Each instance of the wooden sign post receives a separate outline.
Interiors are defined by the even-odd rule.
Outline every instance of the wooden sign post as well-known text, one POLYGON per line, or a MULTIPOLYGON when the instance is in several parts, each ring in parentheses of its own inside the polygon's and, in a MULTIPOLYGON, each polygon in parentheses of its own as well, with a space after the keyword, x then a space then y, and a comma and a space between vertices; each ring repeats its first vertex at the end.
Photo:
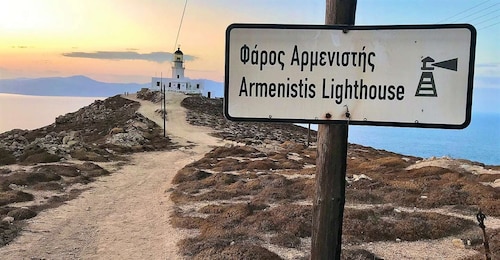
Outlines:
MULTIPOLYGON (((316 175, 316 188, 315 197, 313 203, 313 223, 311 253, 311 260, 322 259, 340 259, 343 215, 345 200, 345 182, 347 158, 348 136, 348 121, 344 124, 320 124, 318 127, 317 148, 316 175)), ((354 25, 357 0, 326 0, 326 9, 325 24, 354 25)))

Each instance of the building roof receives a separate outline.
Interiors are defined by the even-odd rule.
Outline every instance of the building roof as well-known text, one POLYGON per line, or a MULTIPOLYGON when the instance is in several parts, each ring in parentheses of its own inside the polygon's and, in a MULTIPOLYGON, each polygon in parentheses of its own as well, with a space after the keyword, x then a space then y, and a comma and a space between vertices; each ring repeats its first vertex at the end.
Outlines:
POLYGON ((177 50, 177 51, 174 52, 174 54, 179 55, 183 55, 183 53, 180 49, 179 47, 177 50))

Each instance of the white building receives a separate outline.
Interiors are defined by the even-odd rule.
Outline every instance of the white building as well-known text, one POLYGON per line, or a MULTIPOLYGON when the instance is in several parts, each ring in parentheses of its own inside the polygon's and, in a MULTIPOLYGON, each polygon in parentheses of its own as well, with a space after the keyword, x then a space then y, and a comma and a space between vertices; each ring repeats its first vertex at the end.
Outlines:
POLYGON ((182 92, 188 94, 203 94, 203 80, 193 80, 185 77, 184 74, 185 66, 184 68, 183 52, 179 49, 174 53, 172 71, 172 78, 164 78, 154 77, 152 78, 151 89, 160 88, 160 86, 164 87, 167 91, 178 92, 182 92))

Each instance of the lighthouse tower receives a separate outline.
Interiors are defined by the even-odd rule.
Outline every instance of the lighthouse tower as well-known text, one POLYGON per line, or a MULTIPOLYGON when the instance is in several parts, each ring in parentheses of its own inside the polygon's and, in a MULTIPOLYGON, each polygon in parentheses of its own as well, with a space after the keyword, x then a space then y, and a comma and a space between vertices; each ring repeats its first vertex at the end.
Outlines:
POLYGON ((172 79, 183 79, 184 77, 184 69, 183 52, 182 52, 179 47, 174 53, 173 58, 172 75, 172 79))
POLYGON ((172 67, 172 78, 154 77, 152 78, 151 89, 162 89, 169 92, 179 92, 187 94, 195 94, 202 95, 204 90, 204 80, 200 79, 194 79, 194 80, 184 76, 185 67, 184 66, 184 56, 182 51, 178 48, 173 54, 172 67))

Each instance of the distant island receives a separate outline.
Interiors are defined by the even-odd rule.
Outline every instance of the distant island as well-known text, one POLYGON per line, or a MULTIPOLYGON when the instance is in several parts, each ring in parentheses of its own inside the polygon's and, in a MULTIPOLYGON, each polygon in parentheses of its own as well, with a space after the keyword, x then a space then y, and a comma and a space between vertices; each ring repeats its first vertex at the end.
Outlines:
MULTIPOLYGON (((142 89, 151 87, 151 83, 111 83, 98 81, 83 75, 74 75, 76 76, 64 77, 30 78, 0 79, 0 93, 29 95, 46 96, 64 96, 87 97, 108 97, 127 92, 134 93, 142 89)), ((201 79, 204 81, 205 89, 205 94, 210 91, 213 97, 223 97, 223 83, 205 79, 201 79)))

